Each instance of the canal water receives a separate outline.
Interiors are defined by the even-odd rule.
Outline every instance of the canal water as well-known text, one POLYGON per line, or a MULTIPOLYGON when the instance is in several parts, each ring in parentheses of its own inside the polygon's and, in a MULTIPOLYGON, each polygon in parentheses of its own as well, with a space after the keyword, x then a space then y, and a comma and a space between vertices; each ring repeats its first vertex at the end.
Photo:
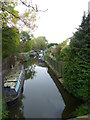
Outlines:
POLYGON ((12 119, 19 118, 24 118, 22 119, 31 118, 62 118, 66 119, 72 117, 72 112, 76 109, 79 104, 80 106, 80 101, 79 101, 67 92, 59 82, 57 78, 56 78, 51 70, 44 64, 46 63, 40 64, 38 63, 38 59, 36 58, 31 58, 31 60, 25 63, 24 62, 25 72, 25 77, 23 89, 23 92, 19 101, 17 105, 13 108, 9 109, 9 118, 14 118, 12 119))

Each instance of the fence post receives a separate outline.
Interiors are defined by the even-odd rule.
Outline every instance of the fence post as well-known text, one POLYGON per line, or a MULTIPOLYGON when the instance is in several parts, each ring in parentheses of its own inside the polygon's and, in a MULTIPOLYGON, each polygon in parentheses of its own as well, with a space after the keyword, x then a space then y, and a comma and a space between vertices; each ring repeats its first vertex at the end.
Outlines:
POLYGON ((46 56, 46 59, 48 62, 53 68, 55 70, 60 74, 60 77, 62 77, 63 71, 63 66, 62 61, 59 62, 48 56, 46 56))
POLYGON ((57 61, 57 72, 60 72, 58 71, 58 67, 59 65, 57 61))
POLYGON ((61 78, 63 74, 63 65, 61 61, 61 78))

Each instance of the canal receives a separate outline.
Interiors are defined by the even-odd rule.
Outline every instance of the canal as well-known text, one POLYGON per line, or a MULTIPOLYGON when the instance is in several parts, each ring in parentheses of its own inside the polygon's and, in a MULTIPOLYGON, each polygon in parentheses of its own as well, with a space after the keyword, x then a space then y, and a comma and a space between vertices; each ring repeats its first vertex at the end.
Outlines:
POLYGON ((38 59, 36 58, 31 58, 31 60, 25 63, 24 62, 25 72, 25 77, 23 89, 23 92, 19 101, 17 105, 13 108, 9 109, 9 118, 13 118, 14 119, 19 118, 23 118, 23 120, 27 118, 62 118, 66 119, 72 117, 73 117, 72 114, 75 109, 80 105, 80 101, 75 98, 67 92, 59 82, 57 78, 56 78, 51 70, 44 64, 46 63, 40 64, 38 63, 38 59))

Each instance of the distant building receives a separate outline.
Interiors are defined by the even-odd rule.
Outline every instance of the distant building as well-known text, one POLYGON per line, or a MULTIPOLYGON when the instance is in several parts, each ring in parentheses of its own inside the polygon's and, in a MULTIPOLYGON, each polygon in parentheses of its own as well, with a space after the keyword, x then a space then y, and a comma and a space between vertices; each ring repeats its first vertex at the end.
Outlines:
POLYGON ((90 13, 90 0, 88 3, 88 13, 90 13))

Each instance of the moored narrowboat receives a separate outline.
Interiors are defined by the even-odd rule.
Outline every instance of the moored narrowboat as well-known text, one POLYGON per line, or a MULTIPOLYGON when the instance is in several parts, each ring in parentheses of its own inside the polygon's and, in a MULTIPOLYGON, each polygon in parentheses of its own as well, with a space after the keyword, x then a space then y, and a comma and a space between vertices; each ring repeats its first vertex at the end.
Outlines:
POLYGON ((41 52, 38 57, 38 61, 39 63, 44 62, 44 56, 41 52))
POLYGON ((8 107, 15 105, 16 102, 17 104, 17 102, 20 97, 22 90, 24 81, 25 73, 24 66, 22 65, 18 66, 20 65, 16 65, 12 71, 10 73, 4 80, 4 88, 5 100, 8 107))

